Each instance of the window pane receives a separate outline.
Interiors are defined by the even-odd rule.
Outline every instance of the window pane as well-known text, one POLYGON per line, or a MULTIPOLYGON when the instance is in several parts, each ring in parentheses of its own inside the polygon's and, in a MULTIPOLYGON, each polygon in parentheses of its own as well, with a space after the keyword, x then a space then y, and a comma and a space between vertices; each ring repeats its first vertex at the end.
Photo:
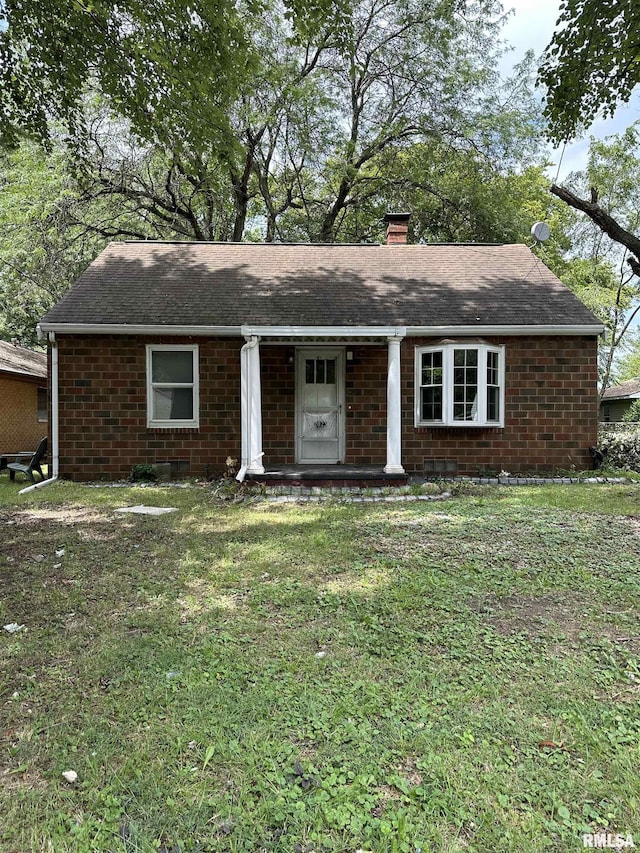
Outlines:
POLYGON ((193 420, 193 392, 191 388, 155 388, 153 394, 153 418, 156 420, 193 420))
POLYGON ((477 366, 478 362, 478 350, 466 350, 466 364, 472 366, 477 366))
POLYGON ((487 390, 487 421, 500 421, 500 392, 498 387, 489 387, 487 390))
POLYGON ((488 385, 498 385, 499 369, 499 358, 498 353, 492 352, 487 352, 487 381, 488 385))
POLYGON ((469 385, 459 388, 454 388, 454 420, 467 421, 473 421, 477 420, 477 386, 473 385, 469 385))
POLYGON ((315 384, 314 367, 314 359, 305 359, 305 378, 306 384, 315 384))
POLYGON ((321 384, 325 383, 325 359, 316 359, 316 383, 321 384))
POLYGON ((425 386, 442 384, 442 351, 422 353, 421 385, 425 386))
POLYGON ((442 387, 435 387, 422 388, 422 420, 442 420, 442 387))
POLYGON ((328 359, 326 362, 326 384, 335 384, 336 370, 336 359, 328 359))
POLYGON ((152 382, 164 382, 189 383, 193 382, 193 351, 154 351, 152 354, 152 382))

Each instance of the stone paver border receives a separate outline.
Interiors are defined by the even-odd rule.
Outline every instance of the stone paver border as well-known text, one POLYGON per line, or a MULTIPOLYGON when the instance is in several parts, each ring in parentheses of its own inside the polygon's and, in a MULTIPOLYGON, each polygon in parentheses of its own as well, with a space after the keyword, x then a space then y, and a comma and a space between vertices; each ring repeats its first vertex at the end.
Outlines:
MULTIPOLYGON (((254 496, 280 503, 303 502, 317 502, 323 500, 341 500, 355 503, 386 502, 436 501, 446 500, 452 496, 452 492, 448 490, 432 494, 418 494, 401 492, 405 487, 320 487, 288 486, 267 486, 261 494, 254 496)), ((466 484, 499 486, 542 485, 556 484, 567 485, 590 484, 630 484, 636 481, 623 477, 560 477, 554 478, 532 477, 461 477, 437 481, 445 485, 466 484)), ((417 485, 436 481, 420 481, 417 485)))
MULTIPOLYGON (((260 488, 257 484, 245 492, 241 490, 226 497, 231 501, 252 500, 282 503, 336 501, 360 503, 385 502, 389 503, 442 501, 452 498, 455 486, 464 484, 513 487, 521 486, 553 485, 632 484, 640 482, 629 478, 597 476, 589 477, 510 477, 459 477, 434 480, 416 479, 408 486, 377 486, 359 487, 271 485, 260 488), (442 487, 442 491, 425 494, 421 494, 415 489, 429 485, 442 487)), ((90 483, 84 484, 98 488, 129 487, 133 485, 144 488, 201 488, 207 484, 189 482, 135 483, 119 481, 115 483, 90 483)))

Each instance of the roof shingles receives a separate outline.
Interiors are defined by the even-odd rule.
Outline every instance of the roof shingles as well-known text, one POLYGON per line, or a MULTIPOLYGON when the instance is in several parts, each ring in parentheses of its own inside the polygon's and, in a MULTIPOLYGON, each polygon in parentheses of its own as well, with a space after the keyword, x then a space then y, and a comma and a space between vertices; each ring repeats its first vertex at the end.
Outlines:
POLYGON ((640 378, 639 376, 617 386, 612 386, 606 389, 603 395, 603 400, 623 399, 631 397, 640 393, 640 378))
POLYGON ((419 245, 415 246, 113 242, 89 267, 74 286, 42 321, 53 324, 111 324, 205 326, 276 325, 329 326, 579 325, 598 326, 598 319, 523 245, 419 245))
POLYGON ((47 378, 47 358, 46 353, 38 352, 18 346, 8 342, 0 341, 0 371, 11 374, 21 375, 29 377, 42 378, 47 378))

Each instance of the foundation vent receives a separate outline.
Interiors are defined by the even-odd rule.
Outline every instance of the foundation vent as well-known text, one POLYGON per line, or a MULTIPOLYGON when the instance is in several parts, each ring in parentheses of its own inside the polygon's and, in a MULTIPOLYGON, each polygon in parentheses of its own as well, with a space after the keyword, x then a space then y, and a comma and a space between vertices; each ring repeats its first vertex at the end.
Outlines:
POLYGON ((458 462, 454 459, 430 458, 423 458, 423 471, 426 476, 432 475, 443 474, 453 475, 457 473, 458 469, 458 462))

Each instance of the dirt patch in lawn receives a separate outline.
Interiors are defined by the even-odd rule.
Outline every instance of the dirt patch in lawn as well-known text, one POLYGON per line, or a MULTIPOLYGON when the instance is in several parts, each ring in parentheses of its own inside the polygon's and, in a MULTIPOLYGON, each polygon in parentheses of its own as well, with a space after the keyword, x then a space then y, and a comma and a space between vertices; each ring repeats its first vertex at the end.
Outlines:
POLYGON ((505 597, 487 595, 473 602, 471 610, 483 617, 501 635, 506 636, 521 633, 534 637, 560 634, 571 640, 575 640, 589 627, 588 612, 588 603, 575 599, 568 602, 566 596, 550 595, 536 597, 513 595, 505 597))
POLYGON ((0 518, 4 524, 13 525, 27 525, 48 522, 70 526, 78 524, 103 523, 113 521, 111 517, 93 508, 67 506, 55 507, 42 506, 34 508, 5 514, 0 514, 0 518))
POLYGON ((537 597, 513 595, 503 598, 490 594, 474 600, 471 606, 472 611, 478 614, 502 636, 524 634, 531 638, 544 637, 562 639, 574 643, 592 638, 604 638, 634 655, 640 655, 640 633, 626 631, 615 624, 618 614, 614 611, 601 611, 600 616, 606 617, 595 622, 589 600, 576 595, 546 595, 537 597), (605 621, 608 614, 611 621, 605 621))
POLYGON ((20 564, 23 569, 34 563, 53 564, 62 562, 66 550, 81 543, 97 543, 103 545, 121 544, 124 530, 131 531, 133 523, 115 518, 111 515, 89 507, 56 507, 43 506, 23 510, 0 513, 0 525, 4 531, 3 540, 0 546, 0 562, 20 564))

